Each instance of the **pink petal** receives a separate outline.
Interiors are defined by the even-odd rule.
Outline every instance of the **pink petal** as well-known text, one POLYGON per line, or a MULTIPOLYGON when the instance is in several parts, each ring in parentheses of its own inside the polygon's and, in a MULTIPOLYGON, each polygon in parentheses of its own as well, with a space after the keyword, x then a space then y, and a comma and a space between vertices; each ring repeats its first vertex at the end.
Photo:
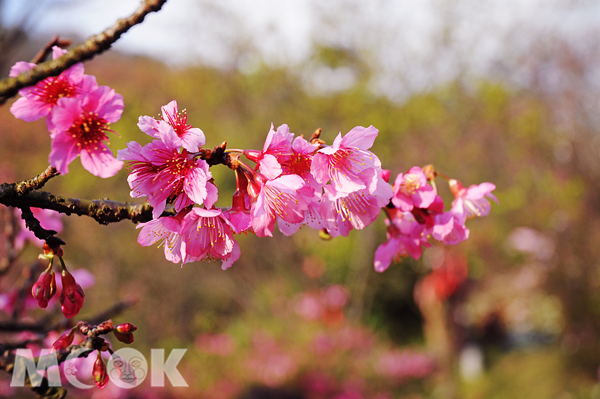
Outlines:
POLYGON ((26 72, 36 67, 36 64, 23 61, 19 61, 14 64, 11 68, 9 73, 9 77, 16 77, 20 75, 21 73, 26 72))
POLYGON ((379 246, 375 252, 374 259, 374 267, 376 272, 384 272, 389 266, 393 258, 399 250, 400 240, 396 238, 391 238, 391 239, 383 243, 379 246))
POLYGON ((234 262, 238 260, 241 254, 241 251, 238 243, 234 240, 233 243, 233 247, 228 258, 223 261, 222 266, 221 265, 222 270, 226 270, 231 267, 234 262))
POLYGON ((96 176, 103 178, 111 177, 116 175, 123 165, 123 162, 117 160, 104 144, 98 144, 98 150, 86 151, 82 151, 80 154, 82 166, 91 173, 96 176))
POLYGON ((156 119, 149 116, 139 116, 139 120, 137 125, 141 131, 154 138, 158 139, 160 136, 158 130, 159 123, 156 119))
POLYGON ((276 157, 270 154, 265 154, 259 162, 259 167, 260 171, 267 179, 272 180, 278 177, 282 172, 282 168, 278 161, 276 157))
POLYGON ((197 128, 190 128, 184 134, 181 138, 182 146, 187 150, 191 152, 197 152, 202 145, 204 145, 206 141, 205 136, 201 129, 197 128))
POLYGON ((42 101, 32 100, 25 97, 21 97, 10 106, 10 111, 16 118, 21 119, 25 121, 30 122, 37 120, 48 115, 52 109, 51 105, 42 101))
POLYGON ((57 135, 53 138, 51 146, 51 151, 49 155, 49 164, 57 169, 60 174, 67 174, 69 170, 68 165, 76 158, 79 153, 79 148, 77 145, 77 141, 72 138, 67 132, 57 135))
POLYGON ((367 128, 360 126, 355 127, 349 132, 345 135, 341 141, 341 145, 347 147, 355 147, 363 150, 367 150, 373 146, 374 141, 377 137, 379 131, 371 125, 367 128))

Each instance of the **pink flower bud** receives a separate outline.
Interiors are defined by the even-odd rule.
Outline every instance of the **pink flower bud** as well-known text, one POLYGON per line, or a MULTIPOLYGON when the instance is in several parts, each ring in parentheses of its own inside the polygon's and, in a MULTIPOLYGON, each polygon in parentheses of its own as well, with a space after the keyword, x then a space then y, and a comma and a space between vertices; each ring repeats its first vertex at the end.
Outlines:
POLYGON ((51 268, 41 273, 39 278, 32 288, 32 293, 33 297, 37 300, 38 304, 41 308, 46 308, 49 301, 52 297, 56 291, 56 284, 54 272, 51 268))
POLYGON ((97 386, 101 389, 105 387, 108 383, 109 379, 107 371, 106 366, 101 356, 100 352, 98 352, 98 355, 93 367, 92 375, 97 386))
POLYGON ((115 329, 117 331, 120 333, 128 333, 133 332, 137 330, 137 327, 134 325, 130 323, 123 323, 116 326, 115 329))
POLYGON ((250 160, 254 162, 257 162, 262 154, 260 151, 252 150, 244 150, 244 155, 250 160))
POLYGON ((127 344, 131 344, 134 340, 133 332, 137 330, 137 327, 130 323, 124 323, 116 326, 113 332, 115 336, 119 341, 127 344))
POLYGON ((382 178, 385 182, 389 183, 389 182, 391 171, 386 169, 382 169, 380 173, 382 178))
POLYGON ((80 285, 75 280, 71 273, 69 273, 65 268, 61 273, 62 286, 63 286, 60 299, 62 312, 66 318, 71 318, 78 314, 82 306, 85 295, 80 285))
POLYGON ((52 345, 51 348, 51 352, 54 352, 65 348, 69 346, 73 341, 76 328, 71 328, 63 333, 52 345))

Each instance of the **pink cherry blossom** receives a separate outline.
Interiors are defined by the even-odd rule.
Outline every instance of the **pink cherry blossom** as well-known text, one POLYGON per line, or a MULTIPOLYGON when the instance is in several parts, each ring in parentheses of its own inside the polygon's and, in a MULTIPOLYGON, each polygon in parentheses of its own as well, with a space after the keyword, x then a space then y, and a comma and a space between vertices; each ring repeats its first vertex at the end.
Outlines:
POLYGON ((321 205, 321 213, 326 221, 328 230, 332 235, 336 235, 335 231, 344 236, 347 236, 352 228, 359 230, 363 229, 377 219, 382 207, 386 206, 389 202, 393 194, 392 187, 381 178, 378 178, 378 182, 376 190, 371 193, 366 189, 356 191, 350 193, 336 192, 330 184, 326 186, 321 205))
POLYGON ((465 225, 466 217, 464 213, 464 209, 461 202, 453 203, 451 210, 435 217, 436 219, 436 227, 433 228, 432 237, 447 245, 455 245, 468 239, 470 231, 465 225), (446 227, 440 228, 444 223, 446 227))
MULTIPOLYGON (((496 188, 494 184, 486 182, 478 185, 472 185, 467 189, 458 181, 452 178, 449 182, 450 187, 455 197, 453 203, 453 207, 461 208, 461 214, 466 218, 471 218, 477 216, 485 216, 489 214, 491 207, 488 199, 492 199, 497 203, 499 203, 496 197, 491 192, 496 188)), ((464 224, 464 220, 460 221, 464 224)))
POLYGON ((257 236, 262 237, 268 236, 272 238, 275 222, 278 218, 289 223, 301 223, 304 219, 304 210, 308 207, 301 194, 304 192, 308 193, 311 189, 307 187, 303 179, 296 175, 285 175, 272 180, 260 181, 261 186, 260 191, 252 208, 252 226, 257 236))
POLYGON ((238 244, 233 238, 233 227, 230 222, 226 219, 220 209, 204 209, 196 207, 190 210, 183 220, 181 231, 184 238, 183 245, 183 251, 189 256, 191 260, 198 261, 222 260, 222 269, 224 270, 230 267, 240 257, 240 249, 238 244))
POLYGON ((52 147, 49 158, 50 165, 55 167, 61 174, 66 174, 69 170, 68 165, 80 154, 82 167, 94 175, 105 178, 114 176, 121 168, 123 163, 116 160, 104 142, 108 143, 107 132, 112 132, 108 125, 120 119, 123 109, 123 97, 107 86, 100 86, 89 92, 83 98, 60 98, 52 113, 52 121, 54 128, 51 133, 52 141, 52 147))
POLYGON ((138 239, 138 243, 143 246, 149 246, 161 241, 159 248, 162 244, 164 248, 165 259, 174 263, 185 263, 190 261, 182 250, 182 238, 181 233, 182 221, 184 217, 188 212, 184 210, 175 216, 161 217, 145 223, 140 223, 136 228, 141 229, 138 239))
POLYGON ((308 184, 320 192, 322 186, 319 184, 311 173, 311 167, 313 158, 318 148, 318 144, 311 144, 303 137, 299 136, 294 139, 292 146, 292 156, 288 163, 282 163, 282 174, 294 174, 303 178, 306 182, 308 184))
POLYGON ((197 152, 200 146, 205 145, 205 136, 201 129, 193 127, 187 123, 187 110, 179 112, 177 101, 173 100, 161 108, 162 114, 162 120, 157 120, 149 116, 140 116, 138 124, 139 129, 154 138, 162 140, 168 148, 175 149, 182 147, 191 152, 197 152))
POLYGON ((158 218, 165 209, 167 202, 173 203, 176 213, 192 204, 204 205, 211 208, 218 196, 217 187, 209 181, 213 177, 205 160, 195 159, 186 149, 180 150, 168 147, 163 141, 155 140, 143 147, 137 142, 129 142, 126 149, 119 150, 117 159, 128 162, 128 167, 131 171, 128 180, 131 190, 131 196, 135 198, 147 196, 149 202, 153 207, 153 217, 158 218))
POLYGON ((343 137, 339 133, 332 146, 320 149, 313 157, 311 167, 311 173, 319 184, 324 185, 331 180, 336 192, 350 193, 358 190, 367 189, 370 194, 376 189, 381 163, 375 154, 367 150, 373 145, 379 131, 372 126, 366 127, 359 126, 354 128, 343 137))
MULTIPOLYGON (((77 63, 63 72, 59 75, 54 77, 49 77, 39 82, 35 85, 20 90, 19 93, 22 97, 17 100, 10 108, 11 113, 17 118, 27 121, 33 121, 49 115, 54 107, 56 106, 59 99, 65 97, 76 97, 81 96, 97 87, 95 77, 84 74, 84 67, 82 63, 77 63)), ((11 77, 15 77, 34 68, 36 64, 21 61, 16 63, 11 69, 9 75, 11 77)), ((67 51, 55 46, 53 48, 53 59, 57 59, 67 51)), ((51 118, 47 119, 49 130, 52 130, 51 118)))
POLYGON ((427 183, 427 178, 421 167, 413 167, 405 174, 400 173, 396 178, 394 186, 394 194, 392 201, 395 207, 403 211, 411 211, 413 207, 424 208, 428 208, 436 197, 436 193, 433 187, 427 183))
POLYGON ((282 165, 289 163, 293 155, 292 150, 292 142, 294 139, 294 134, 289 131, 288 125, 284 124, 280 126, 275 131, 272 123, 271 127, 264 144, 262 151, 247 150, 243 152, 249 159, 257 163, 257 170, 268 179, 276 179, 282 172, 282 165))
POLYGON ((398 259, 405 256, 410 256, 418 260, 422 254, 423 247, 428 247, 431 245, 427 241, 427 235, 425 234, 426 226, 416 221, 411 212, 403 212, 397 209, 387 209, 388 213, 391 219, 385 219, 388 226, 387 233, 388 239, 376 249, 374 260, 374 264, 376 272, 382 272, 386 270, 394 259, 398 259))

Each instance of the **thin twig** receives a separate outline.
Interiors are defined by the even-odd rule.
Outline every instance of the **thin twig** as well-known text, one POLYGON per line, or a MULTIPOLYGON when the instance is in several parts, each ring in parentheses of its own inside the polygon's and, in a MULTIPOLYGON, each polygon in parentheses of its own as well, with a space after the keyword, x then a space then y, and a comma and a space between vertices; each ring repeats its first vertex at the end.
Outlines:
POLYGON ((50 76, 56 76, 76 63, 88 60, 110 48, 112 44, 118 40, 120 36, 129 30, 133 26, 142 22, 147 14, 158 11, 164 4, 167 0, 145 0, 131 16, 117 20, 115 24, 99 34, 91 37, 81 44, 74 47, 67 53, 55 60, 48 61, 41 64, 31 70, 13 78, 6 78, 0 81, 0 101, 5 101, 9 98, 17 94, 18 90, 33 85, 50 76))
POLYGON ((66 48, 71 45, 71 41, 67 39, 62 39, 56 34, 45 46, 43 49, 41 49, 31 61, 31 63, 37 64, 44 61, 52 52, 52 47, 57 46, 62 48, 66 48))

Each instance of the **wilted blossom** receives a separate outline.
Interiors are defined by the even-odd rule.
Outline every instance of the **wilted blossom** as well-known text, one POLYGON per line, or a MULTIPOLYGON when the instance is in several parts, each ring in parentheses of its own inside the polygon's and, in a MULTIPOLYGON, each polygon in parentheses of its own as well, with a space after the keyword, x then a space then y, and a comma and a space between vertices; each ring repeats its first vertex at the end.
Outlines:
MULTIPOLYGON (((19 90, 21 97, 11 106, 10 111, 15 117, 29 122, 37 120, 50 114, 60 98, 68 97, 76 97, 84 95, 88 92, 97 87, 95 76, 84 75, 84 67, 82 63, 77 63, 61 73, 60 75, 53 77, 49 77, 39 82, 35 85, 19 90)), ((20 61, 15 64, 11 69, 9 75, 11 77, 15 77, 34 68, 36 64, 20 61)), ((53 48, 53 59, 57 59, 68 51, 55 46, 53 48)), ((48 129, 52 130, 52 123, 51 118, 47 118, 48 129)))
POLYGON ((128 177, 128 182, 131 189, 130 195, 134 198, 147 196, 149 202, 153 207, 153 217, 158 218, 165 209, 167 202, 173 203, 176 212, 195 204, 211 207, 217 199, 218 195, 217 187, 209 180, 213 177, 205 160, 196 159, 185 149, 181 150, 170 148, 160 140, 155 140, 143 147, 138 142, 131 142, 127 144, 127 149, 119 150, 117 159, 128 162, 128 168, 132 171, 128 177))
POLYGON ((71 98, 60 98, 52 113, 52 120, 53 128, 51 133, 52 143, 48 162, 62 174, 66 174, 69 170, 68 165, 79 155, 83 167, 95 176, 105 178, 114 176, 121 168, 123 163, 115 158, 106 145, 108 141, 107 132, 112 132, 109 126, 120 119, 124 107, 123 97, 107 86, 100 86, 86 93, 83 97, 71 98))
POLYGON ((61 273, 62 286, 62 290, 60 298, 61 308, 63 313, 66 318, 71 318, 78 314, 82 307, 85 295, 82 288, 75 280, 71 273, 70 274, 64 267, 61 273))
POLYGON ((193 127, 187 123, 187 114, 186 109, 179 113, 177 101, 173 100, 161 108, 162 114, 162 121, 149 116, 142 116, 139 118, 138 127, 145 133, 154 138, 159 139, 170 149, 179 149, 181 146, 190 152, 197 152, 200 146, 205 145, 205 136, 201 129, 193 127))

